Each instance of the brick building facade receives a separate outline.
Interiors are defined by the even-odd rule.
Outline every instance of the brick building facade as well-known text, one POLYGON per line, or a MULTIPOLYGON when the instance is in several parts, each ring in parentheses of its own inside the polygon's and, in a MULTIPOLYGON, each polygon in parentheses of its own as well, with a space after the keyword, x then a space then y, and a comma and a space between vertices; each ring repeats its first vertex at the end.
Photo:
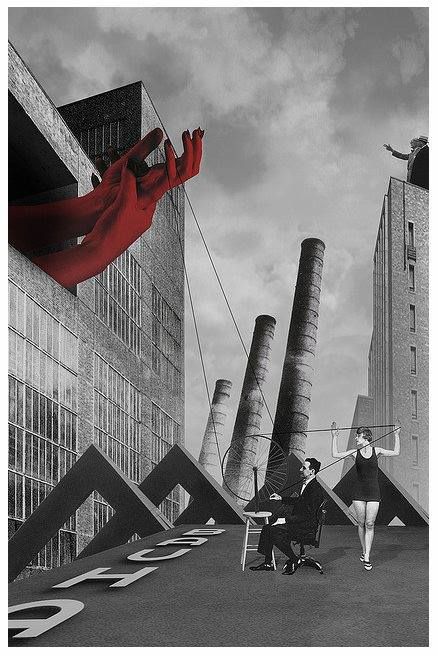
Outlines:
MULTIPOLYGON (((133 482, 140 482, 175 443, 184 444, 184 198, 182 188, 176 188, 159 202, 152 227, 101 274, 78 285, 75 290, 67 291, 15 249, 9 248, 9 402, 9 533, 13 533, 56 484, 89 444, 97 442, 133 482)), ((81 195, 92 190, 90 178, 94 168, 90 158, 111 144, 124 150, 159 123, 144 86, 139 82, 56 109, 13 47, 9 46, 9 122, 10 203, 28 204, 81 195)), ((88 499, 31 565, 35 567, 52 567, 71 561, 113 513, 105 500, 96 495, 88 499)), ((161 510, 172 520, 180 513, 181 491, 176 488, 162 504, 161 510)), ((157 151, 147 163, 153 164, 162 155, 157 151)))
MULTIPOLYGON (((373 294, 373 331, 369 354, 368 395, 374 399, 374 424, 392 424, 399 418, 401 425, 401 453, 399 457, 382 459, 380 465, 385 469, 427 510, 428 506, 428 361, 428 191, 420 187, 391 177, 387 194, 384 199, 374 255, 373 294)), ((393 434, 378 443, 387 448, 393 448, 393 434)))

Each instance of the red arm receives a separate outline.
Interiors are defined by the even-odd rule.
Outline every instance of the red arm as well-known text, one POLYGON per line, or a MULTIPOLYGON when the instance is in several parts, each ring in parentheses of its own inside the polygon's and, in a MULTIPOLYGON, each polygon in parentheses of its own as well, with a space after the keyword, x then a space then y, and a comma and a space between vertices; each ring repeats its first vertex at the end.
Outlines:
POLYGON ((80 244, 66 250, 34 258, 34 262, 65 287, 70 287, 95 275, 103 270, 145 232, 150 227, 157 202, 165 192, 187 180, 198 173, 202 156, 202 130, 194 130, 192 138, 187 130, 183 135, 184 152, 182 156, 176 160, 172 145, 165 141, 166 164, 158 164, 150 168, 144 176, 137 180, 129 169, 126 157, 114 164, 109 171, 117 165, 120 182, 116 199, 101 215, 91 230, 80 244))

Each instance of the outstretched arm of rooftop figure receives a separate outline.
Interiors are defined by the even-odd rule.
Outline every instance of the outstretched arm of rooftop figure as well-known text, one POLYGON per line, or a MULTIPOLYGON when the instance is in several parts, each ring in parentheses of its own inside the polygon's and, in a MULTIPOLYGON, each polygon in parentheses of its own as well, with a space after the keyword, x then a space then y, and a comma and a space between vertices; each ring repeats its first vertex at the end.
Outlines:
POLYGON ((409 159, 409 154, 407 154, 401 153, 392 148, 393 147, 389 144, 385 144, 383 145, 386 150, 390 151, 393 156, 400 159, 407 160, 409 159))
POLYGON ((94 222, 91 230, 80 244, 65 250, 33 258, 34 262, 62 285, 66 287, 70 287, 100 273, 150 227, 157 202, 167 191, 191 178, 199 172, 202 155, 202 143, 203 131, 199 128, 190 135, 189 131, 184 132, 182 136, 184 150, 181 157, 175 159, 175 153, 172 146, 168 140, 164 143, 166 162, 151 166, 141 178, 137 178, 133 172, 144 156, 142 146, 135 150, 144 140, 128 152, 129 158, 125 156, 113 164, 103 175, 102 183, 95 188, 97 192, 102 185, 106 188, 116 189, 116 195, 94 222))
POLYGON ((395 423, 399 426, 394 431, 395 440, 394 443, 394 450, 385 449, 381 447, 375 447, 376 455, 381 455, 389 457, 396 456, 400 454, 400 422, 397 418, 395 423))
POLYGON ((336 422, 332 422, 331 426, 332 444, 332 458, 342 458, 351 455, 355 457, 357 452, 356 448, 347 451, 341 452, 338 451, 338 442, 337 442, 339 435, 339 430, 337 426, 336 422))

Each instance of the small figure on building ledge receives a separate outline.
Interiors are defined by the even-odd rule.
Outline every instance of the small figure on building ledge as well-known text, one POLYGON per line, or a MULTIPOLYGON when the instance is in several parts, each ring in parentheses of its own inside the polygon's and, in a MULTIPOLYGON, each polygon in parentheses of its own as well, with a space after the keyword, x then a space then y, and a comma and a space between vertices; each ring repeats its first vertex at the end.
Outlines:
POLYGON ((417 138, 413 138, 410 143, 411 149, 411 153, 402 153, 393 149, 390 144, 384 144, 384 148, 391 152, 393 156, 399 159, 407 160, 407 182, 424 188, 429 190, 429 157, 428 138, 422 135, 417 138))

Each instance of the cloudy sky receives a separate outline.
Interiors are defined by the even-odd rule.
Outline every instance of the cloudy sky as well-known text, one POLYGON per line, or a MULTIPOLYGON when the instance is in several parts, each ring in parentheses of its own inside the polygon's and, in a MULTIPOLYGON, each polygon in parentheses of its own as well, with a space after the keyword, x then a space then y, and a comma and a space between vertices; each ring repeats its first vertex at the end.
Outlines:
MULTIPOLYGON (((367 359, 372 327, 372 259, 382 202, 390 176, 405 177, 405 162, 394 159, 381 146, 386 142, 407 153, 411 136, 428 133, 428 14, 425 8, 73 8, 14 8, 9 11, 9 38, 57 106, 142 79, 174 143, 179 145, 182 130, 203 126, 205 154, 201 174, 186 187, 239 327, 249 350, 256 315, 269 314, 277 319, 270 371, 264 394, 274 416, 301 244, 306 237, 319 237, 326 245, 318 344, 309 428, 327 428, 334 418, 342 426, 350 426, 357 394, 367 393, 367 359)), ((246 358, 188 208, 186 212, 187 262, 210 390, 217 378, 231 379, 233 386, 226 428, 226 441, 230 440, 246 364, 246 358)), ((209 410, 189 307, 186 314, 186 446, 197 456, 209 410)), ((331 462, 329 433, 308 436, 308 454, 318 456, 324 465, 331 462)), ((340 470, 337 465, 326 471, 326 480, 333 484, 340 470)), ((266 411, 262 427, 265 432, 273 430, 266 411)))

